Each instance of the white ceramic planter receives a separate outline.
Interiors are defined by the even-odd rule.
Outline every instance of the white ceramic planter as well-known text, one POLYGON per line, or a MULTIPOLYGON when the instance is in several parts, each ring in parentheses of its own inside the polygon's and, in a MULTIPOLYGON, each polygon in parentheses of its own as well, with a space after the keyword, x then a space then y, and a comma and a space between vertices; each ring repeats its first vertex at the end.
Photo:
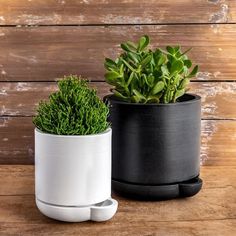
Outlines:
POLYGON ((59 220, 71 222, 78 222, 87 220, 102 221, 108 220, 115 214, 118 204, 116 200, 110 198, 111 196, 111 129, 96 135, 71 136, 65 135, 57 135, 47 134, 35 129, 35 181, 36 203, 40 211, 47 216, 59 220))

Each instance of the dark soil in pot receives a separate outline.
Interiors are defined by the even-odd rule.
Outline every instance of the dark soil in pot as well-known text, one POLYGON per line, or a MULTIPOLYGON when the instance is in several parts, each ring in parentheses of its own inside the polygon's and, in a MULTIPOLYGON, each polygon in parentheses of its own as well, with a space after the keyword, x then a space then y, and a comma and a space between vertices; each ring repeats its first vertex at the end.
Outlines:
POLYGON ((185 94, 178 102, 167 104, 139 104, 123 102, 119 100, 112 95, 109 95, 104 98, 110 105, 110 120, 112 124, 112 169, 113 189, 119 193, 131 197, 146 199, 166 199, 178 197, 185 197, 194 195, 200 190, 202 183, 198 177, 200 165, 200 135, 201 113, 201 100, 199 96, 191 94, 185 94))

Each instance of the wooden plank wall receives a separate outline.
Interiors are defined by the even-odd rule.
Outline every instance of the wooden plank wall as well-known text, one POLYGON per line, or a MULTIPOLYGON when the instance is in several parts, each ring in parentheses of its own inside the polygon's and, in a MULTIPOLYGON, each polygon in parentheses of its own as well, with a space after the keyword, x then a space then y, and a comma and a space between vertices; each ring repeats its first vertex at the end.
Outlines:
POLYGON ((190 54, 191 58, 200 66, 200 71, 195 79, 190 83, 191 91, 200 94, 202 98, 202 142, 201 159, 203 165, 236 166, 236 0, 151 0, 147 1, 143 0, 69 0, 0 0, 0 164, 33 164, 34 149, 32 117, 35 113, 35 107, 41 99, 46 99, 49 93, 56 90, 56 80, 66 74, 79 74, 91 80, 91 86, 98 88, 99 95, 103 96, 109 92, 109 88, 104 82, 103 60, 105 56, 115 57, 119 51, 119 43, 128 40, 137 40, 142 34, 149 34, 152 41, 152 46, 160 46, 181 44, 185 48, 192 47, 190 54))

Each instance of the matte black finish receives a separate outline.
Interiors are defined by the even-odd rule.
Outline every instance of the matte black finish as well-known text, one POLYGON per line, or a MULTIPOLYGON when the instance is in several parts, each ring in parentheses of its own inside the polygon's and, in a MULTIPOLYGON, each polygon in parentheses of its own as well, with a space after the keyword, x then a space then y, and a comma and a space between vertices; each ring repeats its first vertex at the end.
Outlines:
POLYGON ((194 179, 180 183, 175 184, 157 185, 142 185, 126 183, 118 181, 112 180, 112 187, 114 191, 119 193, 127 197, 142 200, 166 200, 176 198, 193 196, 199 192, 202 186, 202 181, 199 177, 194 178, 194 179))
POLYGON ((122 188, 127 193, 130 188, 130 193, 134 195, 143 195, 139 191, 135 192, 135 188, 132 188, 128 185, 141 185, 143 189, 149 189, 149 194, 146 193, 147 199, 157 196, 161 186, 174 194, 165 194, 173 198, 181 196, 192 196, 194 192, 189 190, 189 185, 185 188, 182 182, 187 181, 191 181, 199 175, 200 161, 200 143, 201 103, 199 95, 185 94, 178 103, 166 104, 137 104, 124 102, 117 99, 111 95, 105 97, 104 100, 110 103, 110 120, 112 124, 112 174, 114 190, 123 193, 122 188), (185 194, 177 193, 176 188, 184 190, 185 194), (159 188, 156 192, 155 187, 159 188))

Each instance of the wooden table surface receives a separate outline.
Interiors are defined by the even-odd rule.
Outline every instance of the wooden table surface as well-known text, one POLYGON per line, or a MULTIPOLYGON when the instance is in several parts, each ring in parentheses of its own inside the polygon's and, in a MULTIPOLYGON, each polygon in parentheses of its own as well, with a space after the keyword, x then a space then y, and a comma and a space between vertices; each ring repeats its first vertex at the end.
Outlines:
POLYGON ((65 223, 52 220, 44 216, 37 210, 34 199, 34 167, 31 165, 0 165, 0 235, 47 235, 51 236, 58 235, 114 235, 179 235, 183 236, 196 235, 232 236, 236 235, 236 167, 222 167, 204 166, 201 170, 201 176, 204 181, 203 189, 199 194, 191 198, 156 202, 144 202, 129 200, 113 195, 119 202, 118 212, 112 220, 104 223, 96 223, 92 222, 80 223, 65 223))

